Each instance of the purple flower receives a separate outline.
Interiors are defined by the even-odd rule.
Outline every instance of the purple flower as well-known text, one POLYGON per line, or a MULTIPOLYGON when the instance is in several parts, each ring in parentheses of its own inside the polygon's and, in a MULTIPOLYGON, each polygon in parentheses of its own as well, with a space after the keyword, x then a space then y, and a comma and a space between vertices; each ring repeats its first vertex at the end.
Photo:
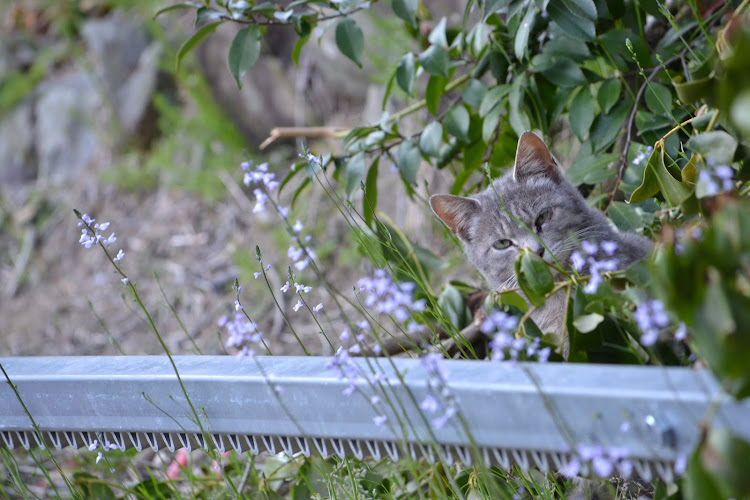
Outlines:
MULTIPOLYGON (((388 315, 396 322, 403 323, 409 321, 406 328, 411 328, 414 322, 409 320, 413 312, 423 311, 426 307, 426 303, 424 299, 414 300, 413 293, 416 288, 415 284, 410 282, 396 283, 384 269, 377 269, 374 273, 374 277, 364 277, 359 280, 356 285, 360 292, 366 294, 363 302, 366 307, 375 309, 376 313, 388 315)), ((361 329, 369 326, 365 321, 361 329)))
POLYGON ((635 320, 642 333, 640 341, 644 346, 651 346, 655 344, 661 330, 670 325, 670 319, 662 302, 656 299, 651 299, 637 305, 634 315, 635 320))
POLYGON ((280 288, 280 292, 281 291, 285 293, 289 290, 290 286, 290 285, 289 281, 286 281, 285 285, 280 288))
POLYGON ((300 233, 304 228, 300 220, 297 220, 295 224, 292 226, 292 230, 296 233, 300 233))
POLYGON ((297 304, 293 307, 294 312, 297 312, 299 309, 303 307, 303 304, 301 300, 298 300, 297 304))
POLYGON ((124 251, 121 248, 113 259, 114 262, 118 262, 122 261, 125 255, 124 251))
POLYGON ((228 338, 226 344, 227 348, 235 348, 239 349, 238 356, 254 356, 255 352, 252 348, 254 344, 261 343, 263 335, 255 323, 249 320, 240 310, 236 310, 232 316, 225 315, 220 318, 217 323, 219 327, 224 328, 228 334, 228 338))
POLYGON ((323 308, 323 304, 321 303, 320 303, 314 307, 312 309, 314 313, 316 313, 320 312, 323 308))
POLYGON ((422 410, 431 413, 435 413, 439 408, 439 404, 437 400, 432 396, 428 394, 423 401, 419 405, 422 410))
POLYGON ((373 423, 377 426, 381 426, 387 421, 387 417, 384 415, 379 415, 373 418, 373 423))
MULTIPOLYGON (((593 242, 583 241, 580 246, 587 256, 585 258, 579 251, 574 251, 570 257, 572 268, 577 272, 582 272, 587 265, 590 273, 589 281, 582 291, 587 294, 595 294, 603 280, 600 273, 614 271, 618 269, 619 263, 618 259, 614 259, 597 260, 596 255, 600 249, 599 245, 593 242)), ((605 241, 601 243, 601 250, 608 256, 612 256, 617 248, 617 242, 605 241)))

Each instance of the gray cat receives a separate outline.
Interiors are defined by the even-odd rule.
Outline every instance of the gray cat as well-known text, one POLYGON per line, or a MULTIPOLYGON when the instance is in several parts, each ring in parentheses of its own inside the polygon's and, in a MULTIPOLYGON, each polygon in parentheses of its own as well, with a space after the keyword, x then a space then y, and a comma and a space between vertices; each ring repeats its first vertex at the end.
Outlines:
MULTIPOLYGON (((601 212, 588 206, 579 191, 565 179, 563 173, 544 142, 532 132, 525 132, 519 139, 513 171, 494 181, 492 186, 483 192, 468 198, 443 194, 433 195, 429 200, 434 213, 461 239, 468 261, 483 274, 491 291, 500 291, 505 287, 511 288, 515 285, 514 263, 521 248, 527 247, 548 262, 558 262, 563 268, 570 269, 572 253, 584 243, 588 253, 581 251, 574 258, 581 260, 578 267, 581 276, 589 274, 589 265, 580 255, 585 255, 597 260, 607 261, 621 269, 646 256, 653 245, 649 239, 635 234, 618 232, 601 212)), ((564 314, 564 294, 558 293, 548 299, 544 307, 534 312, 531 317, 543 332, 561 333, 564 314)), ((553 272, 556 281, 562 278, 559 272, 553 272)))

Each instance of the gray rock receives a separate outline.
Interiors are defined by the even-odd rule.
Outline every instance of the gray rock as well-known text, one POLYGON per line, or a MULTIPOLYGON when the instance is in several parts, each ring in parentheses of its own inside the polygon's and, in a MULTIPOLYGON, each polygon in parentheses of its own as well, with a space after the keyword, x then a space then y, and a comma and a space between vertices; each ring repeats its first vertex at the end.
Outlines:
POLYGON ((74 178, 81 174, 100 150, 102 146, 96 121, 102 114, 102 100, 89 76, 80 71, 58 79, 43 82, 37 89, 38 97, 35 104, 35 113, 36 121, 34 127, 39 176, 57 183, 74 178))
POLYGON ((36 176, 36 164, 33 157, 33 110, 31 100, 23 102, 8 113, 0 124, 0 188, 3 196, 8 197, 20 204, 23 194, 18 190, 36 176))

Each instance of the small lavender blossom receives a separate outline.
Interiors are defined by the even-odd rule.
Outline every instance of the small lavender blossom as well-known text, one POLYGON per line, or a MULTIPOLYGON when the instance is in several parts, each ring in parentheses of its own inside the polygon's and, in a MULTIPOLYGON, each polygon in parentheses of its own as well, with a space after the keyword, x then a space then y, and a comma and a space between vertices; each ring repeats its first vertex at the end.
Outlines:
POLYGON ((439 403, 433 396, 428 394, 423 401, 419 405, 422 410, 430 413, 434 413, 438 411, 439 407, 439 403))
POLYGON ((384 415, 379 415, 373 418, 373 423, 377 426, 381 426, 387 421, 387 417, 384 415))
POLYGON ((375 395, 373 395, 372 397, 371 395, 370 401, 372 405, 376 405, 380 403, 381 400, 379 396, 375 395))
POLYGON ((708 197, 713 197, 723 192, 733 191, 734 183, 733 179, 735 172, 733 168, 727 165, 715 165, 713 158, 709 157, 706 162, 706 165, 699 171, 696 187, 696 194, 699 198, 708 197))
MULTIPOLYGON (((414 300, 412 295, 416 287, 414 283, 410 282, 396 283, 384 269, 376 269, 373 278, 364 277, 357 281, 357 287, 361 293, 366 293, 364 305, 370 308, 374 308, 377 313, 389 315, 397 322, 404 323, 408 321, 412 312, 424 311, 426 304, 425 299, 414 300)), ((415 324, 410 321, 408 326, 415 324)))
POLYGON ((649 146, 644 150, 646 151, 642 151, 630 162, 634 165, 638 165, 644 161, 650 155, 653 150, 653 146, 649 146))
POLYGON ((320 303, 314 307, 312 309, 314 313, 318 313, 323 309, 323 305, 324 304, 320 303))
POLYGON ((119 281, 121 281, 123 285, 127 285, 129 282, 129 278, 125 277, 127 278, 123 278, 119 281))
POLYGON ((344 329, 340 335, 339 338, 341 341, 345 341, 349 339, 350 337, 350 332, 348 328, 344 328, 344 329))
POLYGON ((304 228, 300 220, 297 220, 295 224, 292 226, 292 230, 296 233, 300 233, 304 228))
POLYGON ((601 249, 606 256, 613 256, 617 248, 617 242, 611 241, 605 241, 601 243, 601 246, 594 242, 586 241, 582 241, 581 246, 583 254, 577 250, 572 253, 570 257, 572 268, 579 273, 588 265, 590 276, 589 280, 583 290, 587 294, 595 294, 603 280, 601 272, 609 272, 617 270, 619 265, 619 260, 615 258, 601 260, 597 260, 596 256, 601 249))
POLYGON ((297 304, 294 306, 293 307, 294 312, 296 312, 301 308, 303 307, 303 304, 301 300, 298 300, 297 304))
POLYGON ((117 263, 122 261, 125 255, 124 251, 121 248, 113 259, 113 261, 117 263))
POLYGON ((289 281, 286 281, 285 285, 280 288, 280 292, 281 291, 284 293, 286 293, 289 289, 291 285, 290 285, 289 281))
POLYGON ((251 357, 255 355, 255 351, 252 347, 262 341, 262 333, 254 322, 250 321, 242 312, 236 310, 232 317, 226 315, 222 316, 217 323, 219 327, 225 328, 228 334, 228 338, 226 343, 226 347, 239 349, 238 356, 242 357, 247 356, 251 357))
POLYGON ((640 341, 644 346, 651 346, 655 344, 662 329, 666 328, 670 323, 670 319, 662 302, 656 299, 651 299, 637 305, 634 315, 635 320, 642 333, 640 341))
POLYGON ((254 279, 257 280, 262 274, 262 272, 254 272, 253 275, 254 275, 254 279))
POLYGON ((360 370, 358 365, 351 357, 348 350, 340 346, 333 357, 326 366, 327 369, 332 369, 338 371, 338 379, 347 381, 350 384, 341 392, 347 397, 354 393, 356 387, 356 383, 359 379, 360 375, 360 370))

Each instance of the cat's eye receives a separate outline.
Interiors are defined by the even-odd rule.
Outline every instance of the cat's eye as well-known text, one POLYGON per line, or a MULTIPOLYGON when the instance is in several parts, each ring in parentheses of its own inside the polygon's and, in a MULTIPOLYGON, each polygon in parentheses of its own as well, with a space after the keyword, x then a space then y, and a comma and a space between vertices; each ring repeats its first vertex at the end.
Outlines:
POLYGON ((505 239, 498 239, 492 245, 494 249, 500 250, 505 249, 511 246, 512 244, 511 240, 505 239))
POLYGON ((535 228, 537 232, 541 232, 542 225, 547 221, 549 220, 551 214, 551 210, 548 208, 544 210, 538 215, 538 216, 535 222, 535 228))

